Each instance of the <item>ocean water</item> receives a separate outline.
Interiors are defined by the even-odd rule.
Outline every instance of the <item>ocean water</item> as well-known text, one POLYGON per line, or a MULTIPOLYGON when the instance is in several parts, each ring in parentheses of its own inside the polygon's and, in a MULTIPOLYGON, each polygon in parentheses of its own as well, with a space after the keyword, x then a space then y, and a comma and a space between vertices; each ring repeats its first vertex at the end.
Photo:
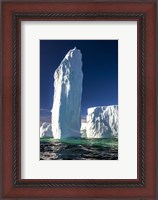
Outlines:
POLYGON ((77 139, 72 138, 70 139, 65 139, 59 140, 51 138, 41 138, 40 141, 40 160, 117 160, 118 158, 118 140, 117 138, 105 139, 87 139, 83 138, 77 139))
POLYGON ((40 160, 117 160, 118 158, 118 139, 114 138, 110 139, 87 139, 83 138, 77 139, 72 138, 70 139, 65 139, 59 140, 51 138, 41 138, 40 141, 40 160))

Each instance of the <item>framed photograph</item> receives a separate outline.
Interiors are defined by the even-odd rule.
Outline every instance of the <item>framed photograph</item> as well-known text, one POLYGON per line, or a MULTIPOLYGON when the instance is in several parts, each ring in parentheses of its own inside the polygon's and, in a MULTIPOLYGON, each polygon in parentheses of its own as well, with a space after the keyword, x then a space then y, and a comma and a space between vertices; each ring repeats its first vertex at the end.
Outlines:
POLYGON ((2 198, 69 198, 140 199, 157 199, 156 156, 156 57, 156 1, 92 2, 42 2, 2 2, 2 93, 2 144, 3 152, 2 163, 3 183, 2 198))

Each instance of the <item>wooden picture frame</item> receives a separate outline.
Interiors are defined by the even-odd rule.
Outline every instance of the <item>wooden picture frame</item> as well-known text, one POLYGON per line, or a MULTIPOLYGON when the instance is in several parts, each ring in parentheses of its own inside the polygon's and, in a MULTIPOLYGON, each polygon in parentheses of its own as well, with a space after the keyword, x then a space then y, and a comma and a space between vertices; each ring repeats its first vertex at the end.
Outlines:
POLYGON ((105 2, 101 1, 99 2, 38 2, 2 2, 2 50, 3 54, 2 59, 2 140, 3 155, 2 160, 2 177, 3 191, 2 198, 6 199, 9 198, 58 198, 105 198, 110 199, 114 198, 152 199, 156 199, 157 195, 156 190, 157 185, 156 180, 156 99, 156 1, 144 1, 134 2, 130 1, 116 2, 105 2), (21 94, 20 90, 21 86, 21 76, 20 72, 21 58, 20 54, 22 50, 20 43, 20 22, 23 20, 37 20, 41 21, 58 20, 117 20, 129 21, 134 20, 138 22, 138 115, 138 178, 133 180, 103 180, 93 180, 89 179, 77 180, 42 180, 34 180, 21 179, 20 175, 21 169, 21 149, 20 145, 21 139, 21 94))

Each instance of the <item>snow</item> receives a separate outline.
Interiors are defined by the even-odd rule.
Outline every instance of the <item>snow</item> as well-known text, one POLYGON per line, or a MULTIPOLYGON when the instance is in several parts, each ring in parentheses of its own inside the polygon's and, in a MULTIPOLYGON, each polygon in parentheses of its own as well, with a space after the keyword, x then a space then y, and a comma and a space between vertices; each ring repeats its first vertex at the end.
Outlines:
POLYGON ((54 98, 52 110, 52 125, 53 135, 55 139, 67 138, 72 137, 76 137, 76 138, 80 137, 81 117, 81 107, 82 85, 82 81, 83 77, 82 68, 82 55, 80 51, 75 46, 75 48, 69 51, 64 58, 59 66, 56 70, 54 74, 54 98))
POLYGON ((46 122, 44 122, 40 128, 40 137, 53 137, 51 124, 46 122))
POLYGON ((90 108, 87 110, 88 114, 87 117, 87 121, 86 132, 87 138, 103 138, 118 137, 118 107, 117 105, 113 105, 111 106, 103 106, 90 108))

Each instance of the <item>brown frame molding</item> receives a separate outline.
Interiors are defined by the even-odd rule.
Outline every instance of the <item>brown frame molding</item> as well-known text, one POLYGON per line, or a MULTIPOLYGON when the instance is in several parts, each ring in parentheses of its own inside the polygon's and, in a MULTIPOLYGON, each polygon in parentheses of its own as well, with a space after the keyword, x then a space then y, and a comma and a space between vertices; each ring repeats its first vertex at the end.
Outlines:
POLYGON ((113 3, 107 2, 79 2, 75 3, 69 2, 58 3, 52 2, 48 3, 20 2, 22 3, 6 2, 2 3, 2 26, 3 30, 2 34, 2 47, 3 53, 2 62, 2 122, 3 142, 2 146, 3 150, 3 198, 48 197, 52 198, 61 197, 69 197, 114 198, 145 198, 156 199, 156 41, 156 3, 152 1, 150 2, 138 2, 140 3, 124 2, 113 3), (130 20, 136 20, 138 23, 138 179, 134 180, 45 180, 22 180, 20 177, 20 113, 20 53, 21 49, 20 42, 20 22, 23 20, 130 20))

